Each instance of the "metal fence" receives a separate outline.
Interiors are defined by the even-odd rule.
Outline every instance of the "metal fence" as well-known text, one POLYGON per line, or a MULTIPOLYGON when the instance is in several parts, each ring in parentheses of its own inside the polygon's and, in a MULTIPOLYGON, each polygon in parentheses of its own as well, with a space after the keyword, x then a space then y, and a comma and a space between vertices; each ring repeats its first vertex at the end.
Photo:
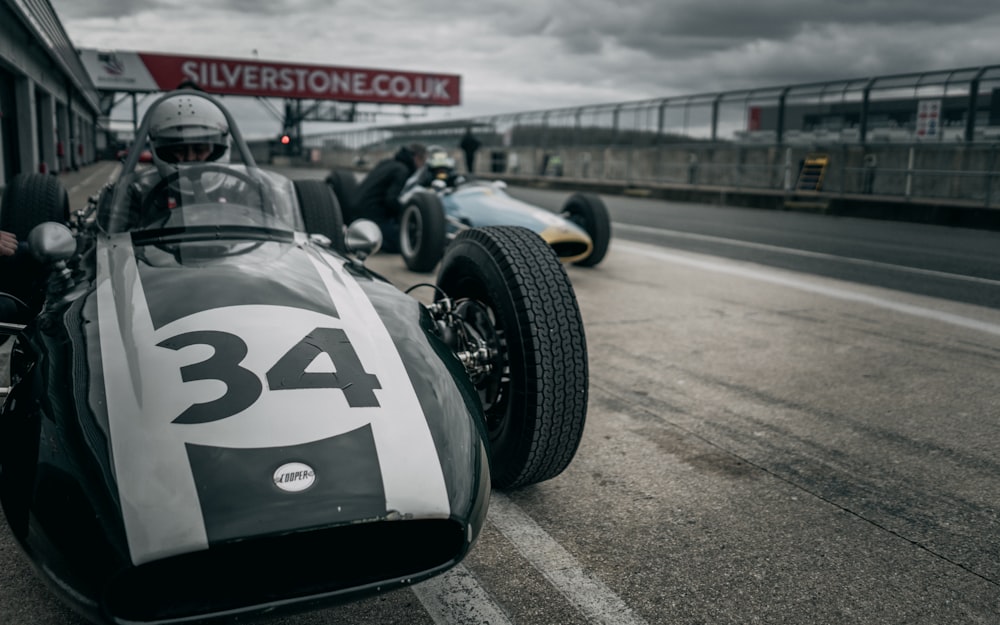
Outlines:
POLYGON ((802 162, 814 154, 824 154, 829 162, 818 192, 873 194, 972 202, 990 206, 996 200, 996 142, 1000 142, 1000 65, 856 79, 478 117, 461 120, 384 126, 312 136, 305 145, 318 149, 328 162, 341 165, 382 158, 406 143, 440 144, 454 149, 468 127, 482 143, 476 171, 547 176, 554 158, 559 162, 558 174, 589 180, 612 180, 649 184, 684 184, 793 191, 798 188, 802 162))

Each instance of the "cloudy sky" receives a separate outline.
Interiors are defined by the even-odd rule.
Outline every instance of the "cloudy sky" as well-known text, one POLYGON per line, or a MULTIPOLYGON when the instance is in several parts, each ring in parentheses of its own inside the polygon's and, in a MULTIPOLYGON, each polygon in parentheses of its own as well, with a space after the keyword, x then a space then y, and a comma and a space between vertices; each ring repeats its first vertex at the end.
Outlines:
MULTIPOLYGON (((462 119, 474 116, 819 81, 999 64, 1000 5, 982 0, 836 0, 490 0, 479 3, 436 0, 200 0, 50 0, 76 47, 248 58, 270 61, 460 74, 462 78, 462 106, 445 109, 427 109, 427 119, 462 119)), ((236 108, 248 137, 273 136, 281 126, 261 104, 243 99, 236 108)), ((384 116, 379 123, 400 123, 400 117, 384 116)))

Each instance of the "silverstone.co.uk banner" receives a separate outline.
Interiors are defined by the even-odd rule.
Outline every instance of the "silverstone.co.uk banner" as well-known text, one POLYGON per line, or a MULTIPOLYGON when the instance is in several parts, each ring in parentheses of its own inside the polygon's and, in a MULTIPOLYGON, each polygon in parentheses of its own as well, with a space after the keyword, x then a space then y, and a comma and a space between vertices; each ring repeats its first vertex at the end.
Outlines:
POLYGON ((455 106, 460 104, 460 75, 423 73, 389 70, 310 65, 248 60, 169 55, 153 53, 80 49, 80 57, 95 86, 100 90, 130 92, 148 92, 174 89, 184 81, 192 81, 207 92, 230 95, 332 100, 392 104, 435 106, 455 106))

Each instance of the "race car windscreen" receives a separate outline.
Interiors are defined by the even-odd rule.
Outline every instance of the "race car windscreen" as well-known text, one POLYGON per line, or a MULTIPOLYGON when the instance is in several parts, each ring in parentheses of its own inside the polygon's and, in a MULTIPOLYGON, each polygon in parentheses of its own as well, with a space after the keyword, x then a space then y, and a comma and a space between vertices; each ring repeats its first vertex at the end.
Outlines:
POLYGON ((110 233, 140 230, 200 226, 252 228, 287 231, 302 230, 302 225, 294 198, 294 188, 288 180, 246 166, 210 163, 193 163, 174 167, 174 171, 165 176, 153 166, 123 176, 117 183, 109 216, 101 221, 110 233))

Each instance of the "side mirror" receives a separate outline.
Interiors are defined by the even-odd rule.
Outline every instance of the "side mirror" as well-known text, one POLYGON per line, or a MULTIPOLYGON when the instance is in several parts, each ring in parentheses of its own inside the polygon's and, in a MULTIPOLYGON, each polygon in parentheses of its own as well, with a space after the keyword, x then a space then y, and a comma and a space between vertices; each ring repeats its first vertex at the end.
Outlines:
POLYGON ((346 232, 346 249, 358 256, 361 260, 377 252, 381 247, 383 240, 381 229, 375 222, 367 219, 357 219, 348 226, 346 232))
POLYGON ((70 259, 76 253, 77 242, 71 230, 65 225, 54 222, 44 222, 34 227, 28 234, 28 245, 34 258, 44 264, 51 264, 70 259))

